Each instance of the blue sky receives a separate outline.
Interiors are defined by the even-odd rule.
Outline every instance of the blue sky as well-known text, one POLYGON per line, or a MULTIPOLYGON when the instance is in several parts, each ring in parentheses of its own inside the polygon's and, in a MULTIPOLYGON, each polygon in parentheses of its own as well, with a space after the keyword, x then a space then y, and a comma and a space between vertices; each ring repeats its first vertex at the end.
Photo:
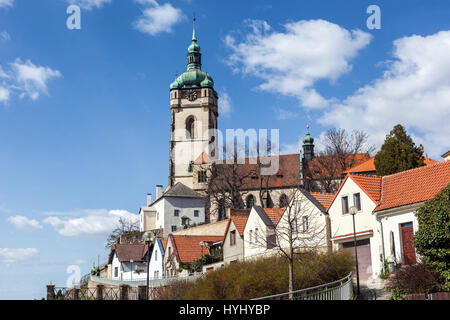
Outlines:
POLYGON ((169 84, 185 69, 186 51, 190 42, 193 12, 197 17, 197 37, 203 53, 203 70, 211 74, 220 97, 219 128, 257 128, 280 129, 281 152, 298 152, 298 139, 304 135, 307 122, 320 147, 320 135, 330 127, 366 129, 377 148, 394 124, 402 123, 430 157, 441 161, 440 155, 449 149, 450 89, 450 2, 442 0, 417 1, 235 1, 73 0, 0 0, 0 267, 0 299, 30 299, 44 297, 46 284, 51 282, 64 287, 68 265, 79 264, 83 274, 88 272, 99 255, 102 263, 108 258, 103 242, 119 216, 132 216, 145 201, 146 193, 153 192, 156 184, 168 184, 169 84), (69 2, 81 5, 81 30, 67 30, 66 23, 69 2), (381 7, 381 30, 368 30, 366 9, 371 3, 381 7))

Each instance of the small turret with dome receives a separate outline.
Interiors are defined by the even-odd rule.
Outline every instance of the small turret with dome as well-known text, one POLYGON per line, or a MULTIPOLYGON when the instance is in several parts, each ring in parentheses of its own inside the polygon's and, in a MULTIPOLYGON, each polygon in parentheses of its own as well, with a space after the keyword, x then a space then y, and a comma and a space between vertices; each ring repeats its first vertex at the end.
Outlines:
POLYGON ((307 161, 311 161, 314 157, 314 139, 310 134, 309 129, 309 125, 307 125, 307 133, 305 137, 303 139, 303 148, 304 156, 307 161))
POLYGON ((214 82, 212 78, 208 73, 201 70, 201 58, 200 47, 198 44, 196 36, 196 28, 195 24, 196 20, 194 16, 193 23, 193 33, 191 43, 188 48, 187 61, 187 71, 182 74, 170 85, 170 89, 198 88, 205 88, 203 87, 213 88, 214 82))

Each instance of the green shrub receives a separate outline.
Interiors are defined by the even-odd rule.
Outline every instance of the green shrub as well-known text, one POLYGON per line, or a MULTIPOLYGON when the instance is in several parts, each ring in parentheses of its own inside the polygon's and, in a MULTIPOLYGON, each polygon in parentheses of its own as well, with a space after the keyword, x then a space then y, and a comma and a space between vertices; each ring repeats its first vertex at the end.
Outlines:
POLYGON ((404 266, 398 269, 394 275, 389 280, 387 286, 393 293, 403 296, 406 294, 425 293, 429 293, 439 291, 440 288, 439 283, 439 274, 427 265, 422 263, 420 264, 404 266))
MULTIPOLYGON (((288 291, 288 264, 283 257, 270 257, 233 263, 208 274, 194 282, 182 284, 176 282, 165 288, 165 292, 158 298, 163 299, 214 300, 233 300, 248 299, 286 292, 288 291)), ((294 264, 294 286, 295 290, 306 288, 334 281, 344 277, 353 269, 353 261, 352 256, 343 251, 329 253, 305 253, 298 256, 294 264)))

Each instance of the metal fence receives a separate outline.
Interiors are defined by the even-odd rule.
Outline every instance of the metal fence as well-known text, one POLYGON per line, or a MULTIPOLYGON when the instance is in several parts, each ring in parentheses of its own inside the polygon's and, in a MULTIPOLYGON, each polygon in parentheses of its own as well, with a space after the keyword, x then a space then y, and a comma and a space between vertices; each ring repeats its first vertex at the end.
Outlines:
POLYGON ((352 277, 352 272, 347 276, 339 280, 329 283, 309 288, 274 295, 253 299, 251 300, 321 300, 352 300, 354 297, 352 277))

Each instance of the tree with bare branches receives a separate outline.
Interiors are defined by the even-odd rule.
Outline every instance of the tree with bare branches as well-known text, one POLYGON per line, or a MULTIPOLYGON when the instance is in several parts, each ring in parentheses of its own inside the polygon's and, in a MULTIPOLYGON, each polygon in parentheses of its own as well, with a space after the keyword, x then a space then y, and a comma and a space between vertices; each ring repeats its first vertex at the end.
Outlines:
POLYGON ((341 181, 342 173, 356 165, 362 158, 357 155, 368 154, 362 159, 367 160, 372 152, 376 149, 374 146, 368 144, 368 134, 362 130, 354 130, 349 133, 345 129, 337 128, 327 130, 323 140, 324 147, 313 160, 310 166, 307 166, 305 176, 310 179, 314 176, 314 180, 317 181, 317 186, 312 185, 308 188, 314 190, 315 189, 333 193, 337 191, 341 181))
POLYGON ((289 266, 289 291, 294 291, 294 259, 300 260, 303 254, 313 251, 326 250, 327 246, 326 218, 321 210, 317 205, 315 200, 306 190, 299 188, 290 190, 286 207, 282 209, 263 209, 274 225, 269 227, 260 225, 254 235, 254 239, 246 239, 250 246, 262 248, 261 253, 278 254, 285 258, 289 266), (277 219, 277 215, 281 215, 277 223, 273 223, 277 219))
POLYGON ((139 232, 139 223, 140 222, 135 219, 129 218, 121 218, 123 217, 119 218, 119 219, 117 227, 109 234, 107 239, 106 248, 110 248, 115 244, 119 243, 120 239, 121 236, 134 233, 139 232))

